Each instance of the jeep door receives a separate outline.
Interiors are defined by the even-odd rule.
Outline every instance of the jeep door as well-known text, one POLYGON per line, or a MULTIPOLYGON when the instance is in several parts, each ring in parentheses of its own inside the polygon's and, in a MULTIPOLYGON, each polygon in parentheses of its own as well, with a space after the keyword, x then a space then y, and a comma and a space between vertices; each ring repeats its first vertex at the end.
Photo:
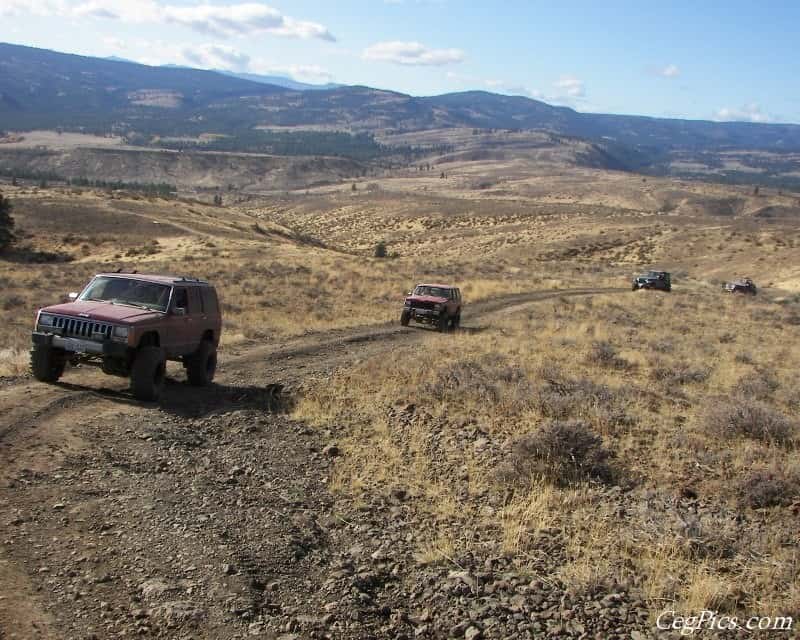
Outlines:
POLYGON ((458 307, 458 303, 455 289, 452 288, 447 291, 447 301, 446 306, 448 315, 453 316, 457 313, 458 307))
POLYGON ((206 286, 198 288, 201 294, 205 318, 204 322, 203 333, 207 330, 212 331, 214 339, 214 344, 218 346, 221 330, 221 321, 219 309, 219 302, 215 290, 211 287, 206 286))
POLYGON ((190 329, 188 337, 189 341, 188 345, 191 351, 195 351, 200 343, 208 321, 199 286, 188 286, 189 296, 189 311, 187 315, 189 319, 188 325, 190 329))
POLYGON ((169 356, 174 357, 184 355, 194 350, 193 329, 193 320, 191 313, 189 293, 187 287, 174 287, 169 315, 169 344, 167 350, 169 356))

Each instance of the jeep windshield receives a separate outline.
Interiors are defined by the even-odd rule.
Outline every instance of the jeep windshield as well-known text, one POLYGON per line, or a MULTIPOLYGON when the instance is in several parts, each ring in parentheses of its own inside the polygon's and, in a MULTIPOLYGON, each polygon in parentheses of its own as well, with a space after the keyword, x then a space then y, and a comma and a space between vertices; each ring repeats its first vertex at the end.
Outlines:
POLYGON ((166 312, 169 302, 171 287, 167 285, 144 281, 132 278, 100 276, 95 278, 79 297, 80 301, 88 301, 105 302, 130 306, 161 312, 166 312))
POLYGON ((447 298, 449 290, 440 287, 422 286, 416 286, 413 292, 413 295, 418 296, 427 296, 434 297, 447 298))

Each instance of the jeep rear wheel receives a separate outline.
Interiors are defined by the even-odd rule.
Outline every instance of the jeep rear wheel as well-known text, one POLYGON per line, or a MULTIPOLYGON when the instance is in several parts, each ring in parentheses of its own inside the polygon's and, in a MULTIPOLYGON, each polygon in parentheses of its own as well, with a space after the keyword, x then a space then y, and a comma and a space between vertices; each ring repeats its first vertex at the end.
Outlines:
POLYGON ((404 311, 401 312, 400 322, 402 326, 408 326, 410 321, 410 312, 404 310, 404 311))
POLYGON ((189 383, 194 386, 204 386, 213 381, 217 364, 217 355, 216 350, 211 342, 204 340, 198 348, 197 351, 186 359, 185 364, 189 383))
POLYGON ((53 383, 59 380, 63 373, 65 368, 66 362, 63 352, 54 350, 50 345, 34 345, 31 350, 30 355, 30 364, 31 372, 35 379, 41 382, 53 383))
POLYGON ((159 347, 148 346, 140 348, 135 357, 131 371, 131 389, 135 399, 146 401, 155 401, 159 399, 164 385, 165 377, 165 359, 162 351, 159 347))

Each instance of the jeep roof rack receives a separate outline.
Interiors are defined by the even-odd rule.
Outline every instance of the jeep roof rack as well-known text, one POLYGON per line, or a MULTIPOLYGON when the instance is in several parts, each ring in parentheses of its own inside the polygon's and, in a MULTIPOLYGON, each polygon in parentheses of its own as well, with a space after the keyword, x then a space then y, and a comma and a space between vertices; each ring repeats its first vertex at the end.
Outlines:
POLYGON ((203 280, 198 278, 192 278, 183 276, 174 280, 175 283, 185 283, 183 282, 189 283, 208 284, 207 280, 203 280))

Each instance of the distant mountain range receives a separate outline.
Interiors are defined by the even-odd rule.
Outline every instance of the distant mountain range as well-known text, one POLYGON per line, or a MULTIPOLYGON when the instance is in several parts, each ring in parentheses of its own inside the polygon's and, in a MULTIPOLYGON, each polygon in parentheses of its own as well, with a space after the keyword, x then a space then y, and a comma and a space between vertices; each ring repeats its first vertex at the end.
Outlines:
POLYGON ((325 90, 338 88, 344 85, 334 83, 316 84, 300 82, 288 77, 276 75, 262 75, 250 73, 240 73, 223 70, 218 70, 217 72, 225 75, 259 83, 279 86, 298 91, 325 90))
POLYGON ((739 149, 758 150, 779 153, 800 152, 800 125, 700 121, 583 113, 524 97, 473 91, 421 97, 360 86, 312 86, 279 77, 215 72, 178 67, 152 67, 117 59, 100 59, 0 43, 0 128, 14 130, 42 128, 135 134, 143 138, 221 134, 243 140, 268 127, 299 127, 357 132, 397 132, 452 127, 487 129, 539 129, 562 135, 583 138, 603 146, 622 165, 633 169, 655 166, 673 152, 710 153, 739 149))

